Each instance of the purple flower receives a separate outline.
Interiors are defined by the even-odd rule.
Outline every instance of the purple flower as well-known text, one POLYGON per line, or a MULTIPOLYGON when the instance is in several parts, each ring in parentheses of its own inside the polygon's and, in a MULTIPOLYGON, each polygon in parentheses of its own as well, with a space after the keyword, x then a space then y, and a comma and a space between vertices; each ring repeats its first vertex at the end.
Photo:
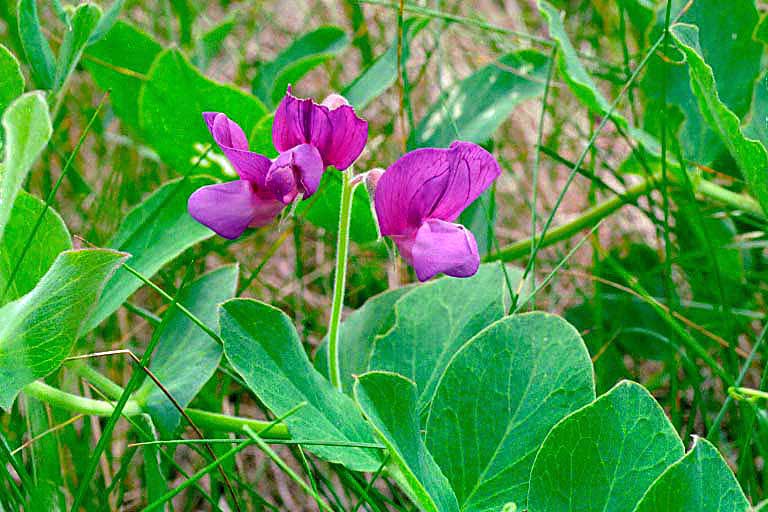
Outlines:
POLYGON ((367 139, 367 122, 357 117, 354 110, 341 95, 332 94, 320 105, 309 99, 299 99, 292 95, 290 87, 276 112, 273 124, 273 144, 280 153, 274 160, 248 150, 247 137, 241 128, 223 113, 205 112, 203 117, 216 143, 232 164, 241 179, 236 181, 203 187, 192 194, 187 205, 191 216, 225 238, 236 239, 249 227, 259 227, 270 223, 286 205, 295 200, 300 194, 305 198, 315 194, 325 168, 330 165, 342 170, 350 166, 362 152, 367 139))
POLYGON ((499 165, 490 153, 473 143, 456 141, 447 149, 424 148, 407 153, 385 171, 378 181, 375 192, 375 208, 382 235, 389 236, 397 245, 404 259, 413 266, 420 281, 425 281, 439 273, 457 277, 468 277, 475 274, 479 266, 479 254, 474 236, 464 226, 453 223, 463 210, 488 188, 501 172, 499 165))

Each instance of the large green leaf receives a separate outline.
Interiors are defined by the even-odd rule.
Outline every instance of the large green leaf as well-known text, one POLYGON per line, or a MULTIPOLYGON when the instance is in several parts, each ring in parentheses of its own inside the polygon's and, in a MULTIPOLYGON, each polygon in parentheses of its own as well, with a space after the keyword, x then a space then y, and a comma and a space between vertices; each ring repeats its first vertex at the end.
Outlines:
POLYGON ((570 324, 556 316, 537 312, 504 318, 479 333, 456 352, 439 382, 426 423, 426 446, 450 482, 463 511, 499 511, 506 503, 515 502, 521 508, 527 496, 530 473, 536 452, 552 426, 569 413, 595 399, 595 392, 590 357, 579 334, 570 324))
POLYGON ((45 202, 21 190, 16 198, 9 221, 3 235, 0 239, 0 305, 13 300, 29 292, 49 269, 60 252, 72 248, 69 231, 61 218, 51 207, 47 209, 23 260, 19 262, 33 228, 45 208, 45 202), (12 285, 8 285, 11 274, 18 265, 12 285))
MULTIPOLYGON (((418 402, 420 409, 427 405, 433 395, 438 381, 456 350, 479 331, 505 315, 509 305, 509 296, 501 262, 481 266, 477 274, 469 279, 443 278, 418 287, 398 300, 394 307, 394 321, 390 329, 376 337, 368 366, 369 370, 386 370, 398 373, 414 381, 418 389, 418 402)), ((518 286, 522 272, 511 267, 508 272, 513 290, 518 286)))
POLYGON ((275 106, 284 94, 288 85, 295 84, 309 71, 343 51, 349 43, 349 39, 342 27, 334 26, 323 26, 296 39, 289 47, 285 49, 273 60, 261 66, 252 84, 254 93, 265 103, 271 106, 275 106))
POLYGON ((369 372, 359 377, 354 386, 354 396, 360 408, 389 450, 390 457, 401 472, 412 499, 426 512, 448 512, 460 510, 455 496, 451 490, 449 483, 427 449, 420 435, 420 421, 416 410, 417 400, 417 389, 415 383, 398 374, 387 372, 369 372))
MULTIPOLYGON (((392 44, 384 53, 379 56, 354 80, 343 90, 343 94, 347 99, 358 111, 363 109, 372 101, 384 92, 396 82, 398 74, 397 64, 398 46, 397 36, 392 44)), ((429 18, 412 17, 405 21, 403 27, 403 37, 401 58, 403 63, 407 63, 410 50, 410 43, 429 22, 429 18)))
MULTIPOLYGON (((174 309, 165 315, 165 322, 150 368, 155 375, 182 407, 186 407, 215 372, 222 355, 222 347, 178 309, 174 309)), ((230 265, 221 267, 199 278, 182 291, 178 301, 208 326, 217 326, 217 308, 219 304, 235 296, 238 276, 238 267, 230 265)), ((155 424, 163 433, 171 433, 179 423, 180 414, 167 397, 150 379, 146 379, 137 393, 137 401, 145 404, 155 420, 155 424)))
POLYGON ((668 468, 653 484, 637 506, 634 512, 687 512, 691 511, 702 512, 746 512, 749 508, 749 504, 732 472, 715 447, 705 439, 696 438, 693 448, 680 460, 668 468))
POLYGON ((453 141, 458 139, 480 143, 487 141, 502 122, 506 120, 521 102, 542 95, 544 90, 547 72, 548 57, 536 51, 525 50, 506 55, 500 58, 498 62, 485 66, 445 92, 429 110, 420 123, 416 132, 416 145, 421 146, 446 147, 453 141))
POLYGON ((110 101, 113 109, 125 124, 139 132, 139 95, 143 81, 142 77, 148 73, 154 60, 163 48, 152 37, 129 23, 119 20, 102 39, 88 48, 84 55, 83 64, 101 88, 110 91, 110 101))
POLYGON ((592 403, 566 417, 549 432, 537 455, 531 472, 528 505, 528 512, 591 511, 631 512, 650 485, 669 466, 683 456, 682 443, 661 407, 643 387, 633 382, 623 381, 592 403))
POLYGON ((14 55, 4 46, 0 44, 0 114, 2 114, 8 105, 19 96, 23 93, 25 84, 19 63, 14 55))
POLYGON ((72 26, 65 34, 58 56, 55 76, 54 89, 59 89, 66 81, 78 63, 90 36, 101 18, 102 11, 96 4, 84 3, 78 6, 72 18, 72 26))
MULTIPOLYGON (((156 191, 127 215, 114 237, 108 244, 111 247, 131 254, 130 265, 145 276, 150 277, 189 247, 212 236, 213 232, 195 221, 187 212, 187 199, 197 188, 212 183, 208 177, 199 176, 190 178, 181 178, 167 183, 156 191)), ((143 284, 141 280, 121 267, 107 284, 97 307, 87 324, 89 331, 119 308, 121 304, 143 284)))
POLYGON ((101 18, 88 39, 88 44, 91 45, 101 40, 113 27, 117 23, 119 15, 125 1, 126 0, 114 0, 110 6, 101 18))
MULTIPOLYGON (((282 416, 301 403, 306 404, 284 421, 293 438, 341 442, 370 443, 374 441, 372 431, 359 414, 352 400, 338 391, 319 373, 312 367, 295 329, 289 318, 282 311, 263 303, 246 299, 233 299, 220 306, 219 319, 226 357, 248 386, 275 415, 282 416)), ((314 445, 307 448, 320 457, 358 471, 376 471, 382 462, 377 449, 314 445)))
POLYGON ((54 371, 70 353, 78 337, 82 334, 84 321, 93 307, 105 282, 126 255, 116 251, 101 249, 68 251, 59 255, 53 265, 32 291, 13 302, 7 304, 0 309, 0 381, 4 383, 0 390, 0 407, 9 409, 18 393, 25 385, 54 371))
POLYGON ((5 154, 0 171, 0 238, 9 218, 12 206, 31 168, 41 151, 45 148, 52 133, 52 128, 47 105, 42 93, 27 93, 17 99, 7 108, 2 117, 2 124, 4 131, 4 150, 5 154))
MULTIPOLYGON (((704 61, 699 44, 698 28, 691 25, 679 24, 672 27, 671 31, 679 47, 685 54, 688 65, 691 89, 698 102, 699 110, 706 122, 724 144, 739 167, 753 196, 757 199, 764 211, 768 213, 768 153, 761 142, 746 137, 742 131, 739 118, 720 98, 712 68, 704 61)), ((730 82, 734 79, 729 77, 730 82)))
POLYGON ((201 115, 205 111, 224 112, 248 133, 266 112, 264 105, 256 98, 230 85, 221 84, 208 79, 190 64, 180 51, 172 49, 163 52, 157 56, 141 89, 139 104, 139 120, 143 138, 153 146, 165 162, 180 173, 185 173, 194 163, 201 152, 198 145, 214 144, 201 115))
POLYGON ((43 89, 52 89, 56 73, 54 55, 47 40, 43 34, 37 10, 37 0, 19 0, 17 5, 18 19, 18 29, 22 45, 36 83, 43 89))

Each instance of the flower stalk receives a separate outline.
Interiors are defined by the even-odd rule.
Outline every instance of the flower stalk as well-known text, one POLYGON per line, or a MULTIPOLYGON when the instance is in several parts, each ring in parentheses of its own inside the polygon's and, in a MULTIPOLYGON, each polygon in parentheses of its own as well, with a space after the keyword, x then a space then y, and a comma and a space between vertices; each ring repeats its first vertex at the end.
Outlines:
POLYGON ((348 255, 351 221, 351 215, 353 195, 357 183, 352 180, 352 167, 342 172, 342 186, 336 256, 333 298, 328 333, 328 349, 329 373, 331 382, 340 392, 342 389, 339 362, 339 347, 341 312, 343 308, 348 260, 348 255))

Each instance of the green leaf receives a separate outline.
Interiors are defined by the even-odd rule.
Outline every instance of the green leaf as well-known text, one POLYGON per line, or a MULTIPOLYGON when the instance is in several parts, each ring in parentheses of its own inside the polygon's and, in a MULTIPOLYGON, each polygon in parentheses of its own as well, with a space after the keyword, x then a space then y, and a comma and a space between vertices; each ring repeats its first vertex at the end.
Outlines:
POLYGON ((54 85, 56 73, 55 59, 48 42, 43 34, 37 10, 36 0, 19 0, 17 5, 18 19, 18 29, 22 45, 36 83, 43 89, 51 89, 54 85))
POLYGON ((12 271, 17 265, 32 230, 44 208, 46 203, 22 190, 16 198, 6 229, 0 241, 0 305, 15 299, 29 292, 48 270, 60 252, 72 248, 70 235, 64 222, 55 210, 48 208, 23 260, 17 270, 13 282, 5 294, 12 271))
POLYGON ((202 152, 194 146, 214 144, 201 115, 205 111, 225 112, 248 133, 266 112, 264 105, 256 98, 232 86, 211 81, 194 68, 178 50, 171 49, 161 53, 155 60, 142 87, 139 102, 139 117, 142 134, 146 141, 152 145, 166 163, 180 173, 186 172, 194 163, 202 152))
POLYGON ((500 58, 498 62, 485 66, 445 92, 429 110, 420 123, 416 132, 416 142, 417 146, 448 147, 452 141, 459 139, 479 143, 486 142, 497 128, 504 122, 521 102, 542 95, 544 90, 547 75, 548 57, 536 51, 525 50, 506 55, 500 58))
POLYGON ((88 45, 91 45, 99 41, 114 27, 118 20, 118 17, 125 1, 126 0, 114 0, 108 9, 100 19, 98 23, 92 32, 88 40, 88 45))
MULTIPOLYGON (((151 503, 163 496, 168 490, 167 479, 163 469, 162 461, 160 455, 161 446, 150 444, 141 448, 142 452, 143 472, 146 496, 146 502, 151 503)), ((133 419, 146 433, 149 441, 156 441, 161 438, 151 417, 145 413, 137 416, 133 419)), ((165 511, 171 510, 167 504, 159 509, 165 511)))
MULTIPOLYGON (((187 212, 187 200, 196 189, 212 182, 209 178, 200 176, 189 178, 182 178, 168 182, 156 191, 127 215, 114 237, 108 244, 112 248, 131 254, 130 266, 147 277, 151 277, 166 264, 195 244, 212 236, 213 232, 195 221, 187 212)), ((99 304, 86 325, 90 331, 110 315, 143 284, 141 280, 121 267, 106 285, 99 304)))
POLYGON ((85 3, 78 6, 72 19, 72 28, 65 33, 62 44, 59 51, 54 84, 54 89, 59 90, 69 77, 72 72, 79 61, 83 50, 91 34, 95 28, 101 17, 102 11, 96 4, 85 3))
MULTIPOLYGON (((374 340, 377 335, 388 330, 394 322, 394 305, 403 295, 414 290, 415 286, 407 286, 387 291, 370 298, 362 306, 347 317, 341 325, 339 344, 339 364, 343 391, 350 394, 354 383, 353 375, 359 375, 366 371, 374 345, 374 340)), ((327 335, 316 352, 314 366, 324 375, 329 375, 327 340, 327 335)))
POLYGON ((698 35, 698 29, 691 25, 679 24, 672 27, 671 31, 679 47, 685 54, 688 65, 691 89, 698 101, 699 109, 706 122, 715 132, 731 154, 741 171, 753 196, 757 199, 764 211, 768 213, 768 154, 765 148, 759 141, 747 138, 741 130, 739 118, 720 98, 712 69, 702 58, 698 35))
MULTIPOLYGON (((215 372, 222 355, 222 347, 177 308, 173 308, 164 318, 165 323, 149 368, 182 407, 186 407, 215 372)), ((239 270, 235 264, 221 267, 199 278, 182 291, 177 302, 184 306, 208 326, 217 326, 217 305, 235 296, 239 270)), ((150 379, 146 379, 138 391, 136 399, 147 406, 161 432, 171 434, 179 424, 180 413, 161 390, 150 379)))
POLYGON ((530 472, 536 452, 552 426, 569 413, 594 400, 595 394, 591 359, 579 334, 570 324, 556 316, 538 312, 503 318, 479 333, 457 351, 440 379, 426 422, 426 446, 450 482, 463 511, 498 511, 507 503, 516 503, 523 508, 528 491, 530 472))
MULTIPOLYGON (((401 374, 416 383, 418 390, 418 405, 421 410, 432 398, 439 380, 454 353, 468 340, 481 330, 506 314, 510 300, 501 262, 482 265, 475 276, 466 279, 446 277, 417 287, 399 299, 394 306, 394 322, 389 330, 376 337, 368 366, 368 370, 386 370, 401 374)), ((522 275, 520 269, 510 268, 508 272, 513 290, 517 288, 522 275)))
POLYGON ((637 506, 634 512, 686 512, 694 510, 698 512, 746 512, 749 508, 749 504, 732 472, 715 447, 705 439, 695 438, 693 448, 681 459, 670 467, 653 483, 637 506))
POLYGON ((47 144, 52 132, 52 128, 47 105, 42 93, 27 93, 15 100, 5 111, 2 118, 2 123, 5 134, 4 139, 4 146, 5 156, 0 169, 0 237, 2 237, 5 226, 8 221, 15 199, 37 157, 47 144))
MULTIPOLYGON (((225 354, 229 362, 259 399, 277 416, 281 416, 303 403, 307 404, 284 420, 293 438, 343 442, 370 443, 374 441, 372 430, 360 416, 352 400, 338 391, 312 367, 294 327, 289 318, 281 311, 264 303, 247 299, 233 299, 220 306, 219 319, 225 354)), ((374 472, 382 464, 378 451, 374 449, 316 445, 306 448, 323 459, 342 464, 352 470, 374 472)))
POLYGON ((354 396, 360 408, 389 450, 390 457, 401 471, 411 497, 425 512, 443 512, 460 511, 459 506, 448 481, 430 454, 421 438, 417 408, 417 389, 415 383, 402 376, 395 373, 377 371, 364 374, 357 379, 354 386, 354 396))
POLYGON ((23 297, 0 308, 0 381, 4 382, 0 390, 0 406, 8 410, 20 390, 26 385, 53 372, 70 353, 77 339, 83 332, 82 328, 86 318, 96 302, 104 284, 126 255, 116 251, 101 249, 68 251, 59 255, 53 265, 33 290, 23 297))
MULTIPOLYGON (((297 205, 296 213, 315 225, 324 229, 330 233, 335 233, 338 229, 342 183, 341 176, 338 171, 331 169, 324 172, 317 192, 311 197, 297 205)), ((373 215, 371 199, 365 186, 357 186, 354 192, 352 207, 352 222, 350 232, 351 240, 359 244, 372 243, 378 239, 378 232, 373 215)))
POLYGON ((537 454, 531 473, 528 506, 528 512, 591 511, 631 512, 650 485, 669 466, 683 456, 682 443, 661 407, 645 388, 633 382, 623 381, 592 403, 566 417, 549 432, 537 454))
POLYGON ((19 62, 6 46, 0 45, 0 113, 1 115, 12 102, 24 92, 25 81, 20 68, 19 62))
POLYGON ((229 17, 213 27, 197 39, 195 52, 192 61, 199 69, 205 70, 212 59, 220 53, 223 47, 223 42, 235 27, 235 22, 234 17, 229 17))
POLYGON ((260 98, 266 105, 274 106, 279 102, 289 84, 295 85, 306 73, 335 56, 345 49, 349 42, 348 38, 344 30, 337 26, 323 26, 298 38, 287 48, 282 51, 274 60, 262 65, 252 84, 254 94, 260 98))
MULTIPOLYGON (((356 78, 341 92, 349 102, 359 111, 363 109, 372 101, 381 95, 395 83, 398 75, 397 62, 398 45, 396 36, 391 46, 384 53, 379 56, 356 78)), ((429 18, 413 17, 405 20, 403 27, 402 60, 407 63, 410 50, 410 43, 429 22, 429 18)))
POLYGON ((129 23, 118 21, 110 31, 99 41, 86 49, 82 63, 103 90, 111 90, 109 100, 115 112, 121 119, 123 123, 134 129, 136 133, 140 133, 139 120, 139 93, 144 82, 142 77, 148 73, 156 57, 162 49, 159 43, 147 34, 129 23))

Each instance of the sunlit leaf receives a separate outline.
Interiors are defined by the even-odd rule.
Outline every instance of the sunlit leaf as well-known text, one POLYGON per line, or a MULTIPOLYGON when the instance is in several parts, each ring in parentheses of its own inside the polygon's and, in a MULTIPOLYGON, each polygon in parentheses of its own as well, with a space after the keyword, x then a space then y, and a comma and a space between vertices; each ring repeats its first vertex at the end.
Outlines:
POLYGON ((9 104, 23 93, 25 84, 19 63, 14 55, 4 46, 0 44, 0 115, 7 108, 9 104))
POLYGON ((72 18, 71 29, 66 32, 58 54, 54 85, 54 89, 60 89, 73 71, 80 59, 83 50, 102 15, 101 9, 96 4, 84 3, 78 6, 72 18))

